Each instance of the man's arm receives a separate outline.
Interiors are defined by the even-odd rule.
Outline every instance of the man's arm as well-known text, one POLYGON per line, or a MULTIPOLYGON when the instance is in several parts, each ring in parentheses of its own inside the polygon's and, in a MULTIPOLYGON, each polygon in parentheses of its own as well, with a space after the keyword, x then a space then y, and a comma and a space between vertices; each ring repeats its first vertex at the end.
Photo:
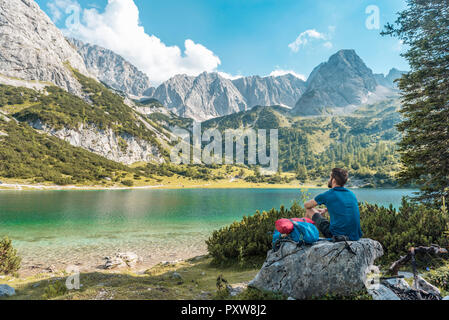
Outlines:
POLYGON ((317 205, 318 207, 318 203, 313 199, 309 201, 304 204, 305 209, 312 209, 316 207, 317 205))

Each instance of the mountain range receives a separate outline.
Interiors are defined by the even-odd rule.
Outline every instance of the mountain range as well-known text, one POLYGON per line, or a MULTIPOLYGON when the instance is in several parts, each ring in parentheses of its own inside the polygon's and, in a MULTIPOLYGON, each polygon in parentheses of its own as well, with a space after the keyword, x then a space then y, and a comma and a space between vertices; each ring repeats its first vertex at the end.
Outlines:
POLYGON ((381 74, 374 75, 354 50, 341 50, 329 58, 328 62, 321 64, 315 68, 306 82, 290 74, 276 77, 272 76, 265 77, 255 76, 243 77, 233 80, 225 79, 217 73, 203 73, 196 77, 184 75, 178 75, 166 81, 156 88, 151 88, 145 92, 150 97, 156 99, 179 116, 188 117, 200 121, 251 109, 256 106, 282 105, 292 109, 292 115, 311 116, 330 114, 343 114, 351 112, 362 105, 379 101, 398 94, 397 89, 393 81, 404 73, 393 68, 386 77, 381 74))
POLYGON ((371 176, 383 170, 383 176, 389 176, 396 164, 391 155, 397 136, 394 126, 398 121, 398 91, 393 81, 403 73, 393 68, 387 76, 373 73, 354 50, 341 50, 315 68, 306 82, 290 74, 276 77, 251 76, 230 80, 217 73, 202 73, 197 76, 178 75, 155 87, 150 86, 151 79, 126 60, 108 49, 66 38, 33 0, 0 0, 0 121, 0 177, 36 178, 40 181, 68 181, 77 182, 131 174, 140 175, 127 166, 136 163, 163 163, 169 161, 173 126, 190 127, 193 120, 204 121, 204 127, 233 128, 241 124, 259 128, 279 128, 281 145, 280 161, 283 170, 295 170, 304 167, 318 177, 329 164, 338 163, 352 166, 361 176, 371 176), (343 143, 347 149, 343 152, 338 143, 343 143), (385 144, 382 150, 376 149, 379 143, 385 144))
POLYGON ((164 82, 157 87, 149 87, 150 79, 131 64, 113 52, 95 45, 85 44, 78 40, 69 39, 84 60, 89 72, 111 88, 132 96, 155 99, 179 116, 191 118, 197 121, 202 121, 250 109, 257 106, 281 105, 292 109, 292 115, 311 116, 330 114, 346 114, 365 104, 383 100, 389 97, 397 95, 397 87, 394 81, 402 76, 404 72, 393 68, 386 76, 372 72, 354 50, 341 50, 330 57, 328 61, 321 64, 314 69, 306 82, 291 74, 279 76, 252 76, 242 77, 232 80, 225 78, 218 73, 210 73, 204 72, 197 76, 177 75, 164 82))
POLYGON ((199 121, 247 110, 257 105, 279 105, 292 106, 305 90, 305 82, 292 75, 262 77, 258 76, 245 77, 234 80, 229 80, 216 73, 209 73, 205 72, 196 77, 184 75, 178 75, 173 77, 154 89, 147 91, 151 97, 157 100, 180 116, 192 118, 199 121))

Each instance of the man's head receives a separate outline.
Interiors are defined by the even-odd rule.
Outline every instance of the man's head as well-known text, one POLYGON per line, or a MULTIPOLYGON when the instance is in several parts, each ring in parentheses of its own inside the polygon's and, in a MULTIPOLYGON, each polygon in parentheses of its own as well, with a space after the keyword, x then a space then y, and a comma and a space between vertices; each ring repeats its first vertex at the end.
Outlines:
POLYGON ((328 181, 328 186, 329 188, 342 187, 345 185, 348 179, 349 175, 348 176, 348 171, 340 168, 334 168, 331 173, 329 183, 328 181))

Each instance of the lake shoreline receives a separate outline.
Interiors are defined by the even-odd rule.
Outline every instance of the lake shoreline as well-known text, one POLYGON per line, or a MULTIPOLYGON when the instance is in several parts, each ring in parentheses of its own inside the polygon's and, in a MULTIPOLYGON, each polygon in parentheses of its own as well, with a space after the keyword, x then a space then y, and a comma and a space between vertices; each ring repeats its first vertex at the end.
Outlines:
POLYGON ((84 191, 104 191, 127 190, 153 190, 157 189, 162 190, 168 190, 172 189, 176 190, 185 189, 317 189, 324 188, 323 186, 309 185, 300 186, 298 185, 286 185, 278 184, 274 185, 268 184, 246 184, 224 185, 217 184, 191 185, 187 186, 179 185, 156 185, 129 187, 114 187, 92 186, 51 186, 29 185, 22 185, 18 184, 14 185, 9 184, 0 185, 0 191, 54 191, 77 191, 75 190, 84 191))
MULTIPOLYGON (((183 260, 207 253, 206 241, 213 232, 258 211, 262 212, 283 206, 288 207, 300 198, 300 186, 275 188, 271 185, 266 188, 216 188, 200 189, 190 188, 167 190, 130 190, 119 192, 101 191, 77 192, 73 190, 50 192, 0 192, 0 236, 7 236, 13 241, 13 245, 23 259, 21 273, 25 275, 31 274, 46 273, 50 270, 63 270, 69 266, 79 267, 82 272, 100 270, 105 263, 105 257, 114 255, 118 252, 133 252, 143 259, 137 267, 139 271, 165 261, 183 260)), ((359 188, 353 190, 360 201, 387 206, 392 203, 395 208, 399 207, 401 198, 410 194, 415 190, 371 190, 359 188)), ((305 192, 309 199, 328 188, 310 189, 305 192)))
MULTIPOLYGON (((149 185, 129 187, 121 186, 79 186, 73 185, 67 186, 49 185, 27 184, 0 184, 0 192, 3 191, 109 191, 132 190, 163 190, 200 189, 326 189, 326 186, 320 186, 313 184, 298 185, 294 184, 278 184, 256 183, 225 182, 223 183, 208 183, 196 185, 163 185, 149 185)), ((364 188, 357 186, 348 186, 349 189, 371 189, 373 190, 380 189, 394 190, 409 189, 405 187, 391 187, 369 188, 364 188)))
POLYGON ((198 248, 188 253, 186 251, 181 249, 174 254, 154 256, 149 260, 143 253, 138 254, 140 261, 132 267, 118 267, 110 269, 105 268, 106 256, 114 256, 114 253, 110 252, 112 254, 104 254, 98 253, 97 257, 94 258, 88 255, 79 257, 75 260, 62 262, 57 259, 52 261, 46 261, 45 259, 32 262, 25 258, 22 262, 22 265, 18 272, 20 278, 24 278, 44 274, 57 274, 63 272, 70 272, 70 270, 79 270, 80 273, 86 273, 106 271, 107 272, 130 272, 141 273, 158 265, 174 264, 200 257, 206 256, 209 254, 206 248, 198 248))

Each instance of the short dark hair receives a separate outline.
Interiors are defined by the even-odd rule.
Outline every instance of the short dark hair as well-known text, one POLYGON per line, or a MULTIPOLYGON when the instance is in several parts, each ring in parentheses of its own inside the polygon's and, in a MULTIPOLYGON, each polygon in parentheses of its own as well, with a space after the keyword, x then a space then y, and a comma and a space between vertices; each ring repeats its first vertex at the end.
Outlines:
POLYGON ((339 168, 336 168, 332 169, 331 177, 335 179, 335 180, 338 185, 343 187, 347 182, 349 177, 348 171, 344 169, 339 168))

